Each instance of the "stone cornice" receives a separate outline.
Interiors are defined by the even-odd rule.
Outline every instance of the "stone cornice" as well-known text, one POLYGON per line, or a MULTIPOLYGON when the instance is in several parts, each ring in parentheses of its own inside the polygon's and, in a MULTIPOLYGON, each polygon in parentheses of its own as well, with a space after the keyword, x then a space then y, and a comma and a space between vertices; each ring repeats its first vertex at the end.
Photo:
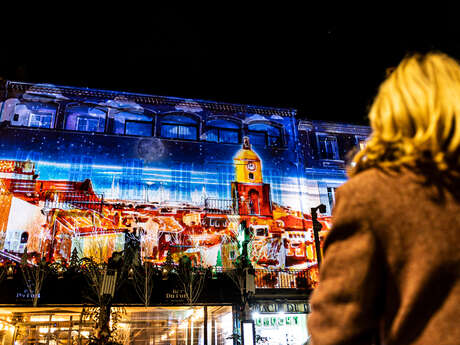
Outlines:
POLYGON ((296 109, 279 108, 237 104, 191 99, 151 95, 135 93, 114 91, 74 87, 49 85, 45 84, 37 84, 8 81, 6 86, 8 90, 23 92, 30 92, 54 94, 59 94, 63 96, 71 96, 110 99, 114 99, 117 97, 123 97, 127 100, 142 104, 167 105, 173 106, 178 105, 194 107, 198 104, 202 108, 214 112, 237 113, 253 114, 268 115, 266 116, 276 115, 284 117, 295 117, 296 113, 296 109))
POLYGON ((312 121, 300 120, 298 127, 299 131, 310 131, 331 133, 346 134, 352 134, 356 135, 369 136, 371 132, 371 128, 368 126, 358 125, 345 123, 341 123, 322 121, 312 121))

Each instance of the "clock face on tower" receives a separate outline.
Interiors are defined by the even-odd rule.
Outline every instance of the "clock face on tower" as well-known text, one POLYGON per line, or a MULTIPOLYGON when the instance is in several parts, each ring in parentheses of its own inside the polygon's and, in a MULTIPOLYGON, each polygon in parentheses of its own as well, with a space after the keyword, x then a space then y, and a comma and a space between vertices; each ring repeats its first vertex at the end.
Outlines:
POLYGON ((247 165, 247 167, 249 171, 253 171, 256 170, 256 166, 255 163, 251 162, 250 161, 247 165))

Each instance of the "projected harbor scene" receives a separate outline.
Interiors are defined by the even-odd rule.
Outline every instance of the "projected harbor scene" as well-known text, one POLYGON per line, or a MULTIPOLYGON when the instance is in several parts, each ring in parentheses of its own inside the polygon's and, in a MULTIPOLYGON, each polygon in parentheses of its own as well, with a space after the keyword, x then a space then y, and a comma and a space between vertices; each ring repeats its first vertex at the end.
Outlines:
MULTIPOLYGON (((270 186, 263 181, 261 160, 251 146, 249 139, 245 137, 241 149, 233 156, 234 180, 229 187, 231 199, 206 198, 205 194, 189 203, 168 202, 168 191, 160 185, 155 191, 144 189, 141 200, 130 200, 129 196, 140 192, 136 185, 120 193, 120 181, 111 186, 111 196, 121 195, 117 198, 108 198, 96 191, 90 178, 79 181, 41 180, 33 161, 0 160, 0 191, 2 200, 0 208, 1 250, 13 256, 24 252, 39 257, 44 255, 51 260, 68 261, 74 249, 82 256, 104 261, 115 251, 123 250, 127 234, 135 235, 140 241, 142 257, 156 263, 164 262, 169 252, 175 262, 185 253, 196 265, 232 267, 232 263, 241 252, 246 227, 250 233, 249 255, 254 268, 305 269, 316 263, 311 217, 288 207, 272 202, 270 186)), ((324 236, 330 226, 330 218, 324 217, 318 219, 322 223, 324 236)))

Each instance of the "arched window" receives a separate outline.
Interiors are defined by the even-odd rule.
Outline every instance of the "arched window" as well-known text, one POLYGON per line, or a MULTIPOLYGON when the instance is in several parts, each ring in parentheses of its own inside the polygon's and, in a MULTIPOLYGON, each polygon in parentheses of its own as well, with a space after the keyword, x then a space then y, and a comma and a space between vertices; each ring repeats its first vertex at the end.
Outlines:
POLYGON ((249 197, 248 204, 249 214, 260 214, 260 207, 259 192, 253 189, 252 188, 249 192, 249 197))
POLYGON ((160 136, 164 138, 180 139, 197 140, 198 138, 198 122, 194 119, 190 117, 182 115, 166 115, 161 118, 160 129, 160 136))
POLYGON ((109 118, 109 131, 110 133, 126 135, 147 136, 153 136, 153 120, 152 116, 142 114, 138 114, 129 112, 119 112, 109 118))
POLYGON ((103 109, 99 108, 94 108, 86 106, 71 106, 66 109, 65 122, 65 129, 69 130, 73 130, 87 132, 104 132, 105 128, 105 124, 107 112, 103 109))
POLYGON ((250 143, 256 146, 267 146, 276 147, 282 145, 281 136, 281 132, 279 128, 267 124, 261 123, 252 124, 248 125, 248 134, 250 139, 250 143))
POLYGON ((28 232, 24 232, 21 234, 20 243, 22 244, 26 244, 28 241, 29 236, 28 232))
POLYGON ((224 143, 239 143, 240 139, 240 127, 235 123, 231 121, 223 120, 212 120, 207 123, 206 140, 211 142, 224 143))
POLYGON ((56 112, 57 107, 54 105, 35 102, 29 103, 20 103, 15 106, 15 112, 12 119, 11 124, 15 126, 23 126, 41 128, 53 128, 55 120, 56 112))

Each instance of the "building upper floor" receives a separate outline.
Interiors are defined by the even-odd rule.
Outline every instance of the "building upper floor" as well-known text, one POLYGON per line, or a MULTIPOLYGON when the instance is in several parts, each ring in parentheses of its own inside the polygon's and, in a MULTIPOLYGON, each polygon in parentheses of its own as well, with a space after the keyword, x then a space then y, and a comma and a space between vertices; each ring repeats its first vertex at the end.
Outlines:
POLYGON ((366 126, 352 124, 320 121, 312 121, 302 120, 298 122, 299 139, 301 144, 306 167, 314 169, 340 170, 344 170, 348 161, 356 151, 363 148, 366 140, 370 134, 370 127, 366 126))
POLYGON ((155 137, 164 139, 229 144, 241 144, 243 136, 248 136, 254 146, 265 148, 286 148, 292 141, 291 134, 295 126, 292 121, 296 114, 296 110, 234 104, 130 93, 40 84, 31 84, 7 81, 4 87, 1 108, 1 120, 11 126, 41 129, 139 137, 155 137))
POLYGON ((245 105, 123 92, 43 84, 34 84, 8 81, 0 87, 3 91, 0 100, 0 122, 5 126, 38 130, 122 136, 137 138, 153 137, 168 141, 180 141, 192 143, 240 145, 247 136, 255 149, 281 152, 285 151, 288 159, 300 161, 302 168, 337 171, 344 171, 348 155, 363 145, 370 132, 370 127, 343 123, 302 120, 297 118, 297 110, 290 109, 245 105))

